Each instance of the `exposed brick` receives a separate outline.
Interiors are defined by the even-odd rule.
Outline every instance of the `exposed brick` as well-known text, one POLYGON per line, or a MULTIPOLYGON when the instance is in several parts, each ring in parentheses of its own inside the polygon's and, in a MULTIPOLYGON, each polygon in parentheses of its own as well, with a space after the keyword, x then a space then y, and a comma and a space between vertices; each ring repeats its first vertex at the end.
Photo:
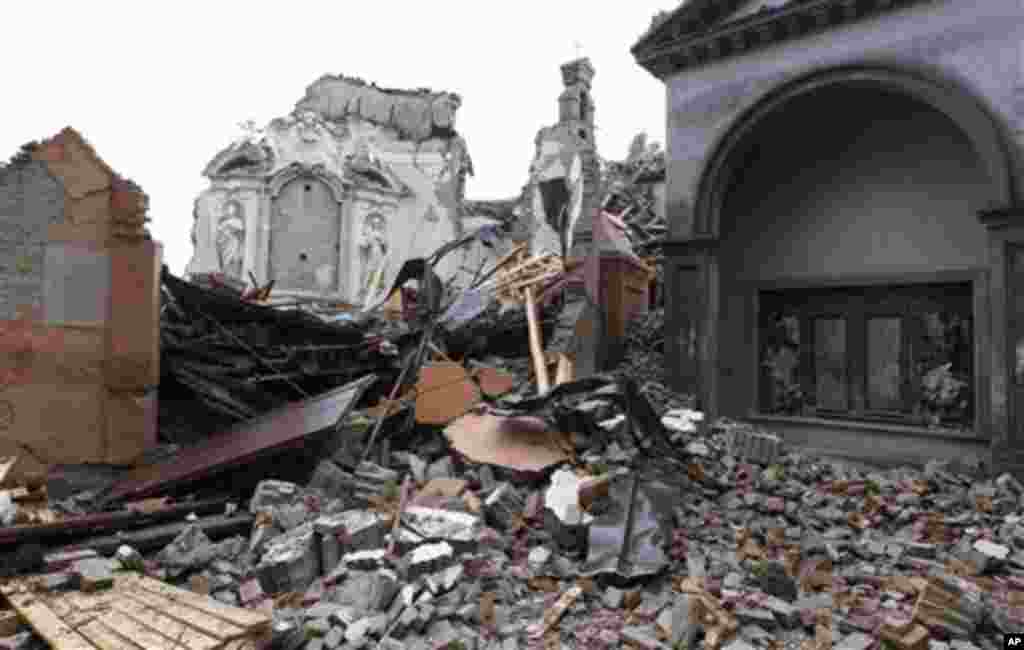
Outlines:
POLYGON ((65 128, 58 135, 44 143, 35 155, 36 159, 44 162, 49 170, 63 185, 68 196, 77 199, 91 193, 109 189, 114 176, 111 169, 100 159, 91 146, 73 129, 65 128))

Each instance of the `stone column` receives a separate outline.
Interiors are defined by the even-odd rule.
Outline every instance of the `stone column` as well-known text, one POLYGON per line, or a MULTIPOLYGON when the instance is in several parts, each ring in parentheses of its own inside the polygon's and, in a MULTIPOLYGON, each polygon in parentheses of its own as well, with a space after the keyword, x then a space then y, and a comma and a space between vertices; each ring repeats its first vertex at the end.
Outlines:
POLYGON ((254 239, 258 237, 259 241, 259 252, 255 265, 256 269, 255 273, 262 286, 272 280, 269 267, 270 259, 270 239, 273 217, 274 201, 269 191, 264 189, 261 205, 261 211, 258 230, 254 234, 254 239))
POLYGON ((991 442, 992 468, 997 473, 1011 471, 1019 477, 1024 476, 1024 432, 1019 431, 1024 424, 1024 377, 1017 378, 1015 371, 1017 339, 1024 339, 1024 237, 1024 206, 1016 208, 988 211, 978 216, 989 232, 990 275, 989 280, 990 332, 976 332, 976 345, 987 346, 991 365, 990 373, 987 427, 991 442))
POLYGON ((666 356, 670 363, 669 374, 670 383, 678 391, 697 395, 699 406, 710 420, 718 414, 718 337, 719 293, 717 248, 718 240, 709 237, 667 241, 663 246, 668 263, 665 278, 666 302, 666 331, 671 333, 671 340, 666 340, 666 356))
MULTIPOLYGON (((262 209, 262 197, 257 194, 252 198, 247 198, 243 203, 244 209, 245 233, 242 275, 241 280, 247 284, 250 282, 250 272, 259 279, 257 272, 257 257, 259 246, 259 237, 260 213, 262 209)), ((254 194, 260 190, 254 188, 254 194)))
POLYGON ((341 206, 341 246, 339 262, 339 280, 338 289, 344 300, 351 303, 355 302, 354 290, 355 282, 352 277, 358 272, 354 243, 357 232, 355 228, 355 200, 348 200, 341 206))

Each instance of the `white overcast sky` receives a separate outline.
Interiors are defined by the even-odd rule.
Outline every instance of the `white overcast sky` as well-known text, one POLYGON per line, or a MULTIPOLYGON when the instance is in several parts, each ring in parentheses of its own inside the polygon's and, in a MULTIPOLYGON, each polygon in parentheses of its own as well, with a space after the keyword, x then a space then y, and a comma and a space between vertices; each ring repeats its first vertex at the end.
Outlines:
POLYGON ((596 70, 593 92, 599 153, 606 158, 622 159, 634 134, 645 130, 653 140, 665 143, 665 87, 635 63, 629 50, 658 11, 675 8, 677 0, 635 0, 603 3, 592 0, 447 0, 343 0, 331 2, 281 2, 221 0, 167 2, 102 0, 88 2, 33 0, 5 12, 0 34, 6 55, 0 159, 6 159, 24 142, 48 138, 67 125, 79 130, 115 170, 139 183, 150 196, 151 233, 164 244, 165 261, 174 273, 181 273, 191 254, 189 236, 194 198, 206 184, 200 173, 206 163, 239 133, 238 123, 251 118, 260 125, 289 113, 308 85, 325 73, 353 75, 385 87, 447 89, 463 96, 455 125, 466 140, 477 174, 466 184, 469 199, 497 199, 515 196, 525 182, 537 129, 556 122, 561 64, 580 54, 591 58, 596 70))

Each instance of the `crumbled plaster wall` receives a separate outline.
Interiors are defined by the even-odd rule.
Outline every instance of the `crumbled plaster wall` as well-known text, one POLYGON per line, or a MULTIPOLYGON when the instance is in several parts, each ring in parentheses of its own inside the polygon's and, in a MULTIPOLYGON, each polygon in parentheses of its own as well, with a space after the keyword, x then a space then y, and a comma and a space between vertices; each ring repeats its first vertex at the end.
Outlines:
POLYGON ((572 61, 560 67, 564 89, 558 99, 560 119, 553 125, 540 129, 535 138, 535 154, 530 166, 530 176, 525 195, 531 217, 530 226, 534 248, 550 248, 559 238, 550 227, 539 216, 543 212, 538 189, 540 182, 567 177, 575 155, 580 157, 582 174, 583 192, 579 219, 574 230, 574 254, 584 254, 592 241, 592 217, 600 199, 601 173, 595 138, 594 119, 595 109, 590 91, 594 73, 593 67, 587 58, 572 61))
POLYGON ((63 187, 49 172, 44 164, 34 161, 16 164, 0 170, 0 321, 15 318, 20 305, 41 305, 43 286, 44 251, 48 235, 48 226, 63 220, 64 204, 63 187))
MULTIPOLYGON (((145 228, 148 199, 138 186, 114 173, 76 130, 66 128, 31 151, 31 160, 0 171, 0 264, 0 310, 5 320, 17 315, 19 306, 42 306, 43 328, 36 322, 27 374, 3 386, 0 409, 7 414, 0 424, 0 444, 30 450, 34 459, 51 463, 131 464, 156 441, 156 386, 159 381, 159 291, 160 245, 150 240, 145 228)), ((0 354, 0 365, 13 360, 0 354)))

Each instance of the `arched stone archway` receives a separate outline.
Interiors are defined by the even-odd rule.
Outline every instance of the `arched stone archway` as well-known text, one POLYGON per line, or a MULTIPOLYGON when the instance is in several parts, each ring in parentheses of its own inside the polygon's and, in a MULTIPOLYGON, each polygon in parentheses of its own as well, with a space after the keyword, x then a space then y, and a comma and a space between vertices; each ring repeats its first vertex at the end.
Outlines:
MULTIPOLYGON (((812 356, 809 364, 796 354, 784 361, 806 373, 797 388, 818 391, 809 416, 806 409, 777 427, 812 426, 825 444, 862 444, 865 429, 852 434, 851 421, 868 422, 871 409, 905 413, 902 426, 924 426, 914 408, 920 405, 922 372, 910 338, 919 336, 926 316, 944 309, 969 322, 971 333, 959 356, 968 371, 973 411, 960 421, 970 432, 955 443, 945 440, 945 456, 1013 443, 1007 419, 1006 320, 1009 302, 1003 246, 990 228, 994 212, 1020 205, 1012 143, 981 100, 959 84, 919 70, 861 65, 817 71, 768 91, 730 122, 708 151, 695 178, 693 225, 689 240, 676 243, 674 328, 695 330, 698 343, 675 371, 679 387, 693 386, 710 415, 765 417, 764 317, 770 300, 819 301, 799 313, 803 354, 812 356), (849 381, 814 384, 827 363, 849 381), (868 136, 859 142, 857 132, 842 121, 860 122, 868 136), (846 425, 834 427, 826 409, 843 415, 846 425), (833 341, 819 350, 808 339, 833 341), (839 389, 843 391, 823 400, 821 391, 839 389), (772 188, 792 199, 779 201, 772 188), (820 144, 819 157, 806 155, 820 144), (826 128, 837 124, 835 139, 826 128)), ((898 453, 910 457, 918 451, 908 444, 898 453)), ((677 335, 681 352, 686 337, 677 335)))
POLYGON ((738 115, 710 149, 699 173, 694 212, 693 235, 714 238, 718 235, 724 186, 728 183, 737 160, 736 154, 750 135, 768 117, 782 109, 793 100, 827 88, 839 86, 881 89, 904 94, 930 106, 949 117, 964 133, 975 149, 991 182, 991 199, 987 207, 993 209, 1006 208, 1017 204, 1017 192, 1014 184, 1013 167, 1006 143, 995 120, 971 92, 956 82, 923 70, 894 65, 860 65, 823 69, 790 81, 768 92, 745 111, 738 115))

